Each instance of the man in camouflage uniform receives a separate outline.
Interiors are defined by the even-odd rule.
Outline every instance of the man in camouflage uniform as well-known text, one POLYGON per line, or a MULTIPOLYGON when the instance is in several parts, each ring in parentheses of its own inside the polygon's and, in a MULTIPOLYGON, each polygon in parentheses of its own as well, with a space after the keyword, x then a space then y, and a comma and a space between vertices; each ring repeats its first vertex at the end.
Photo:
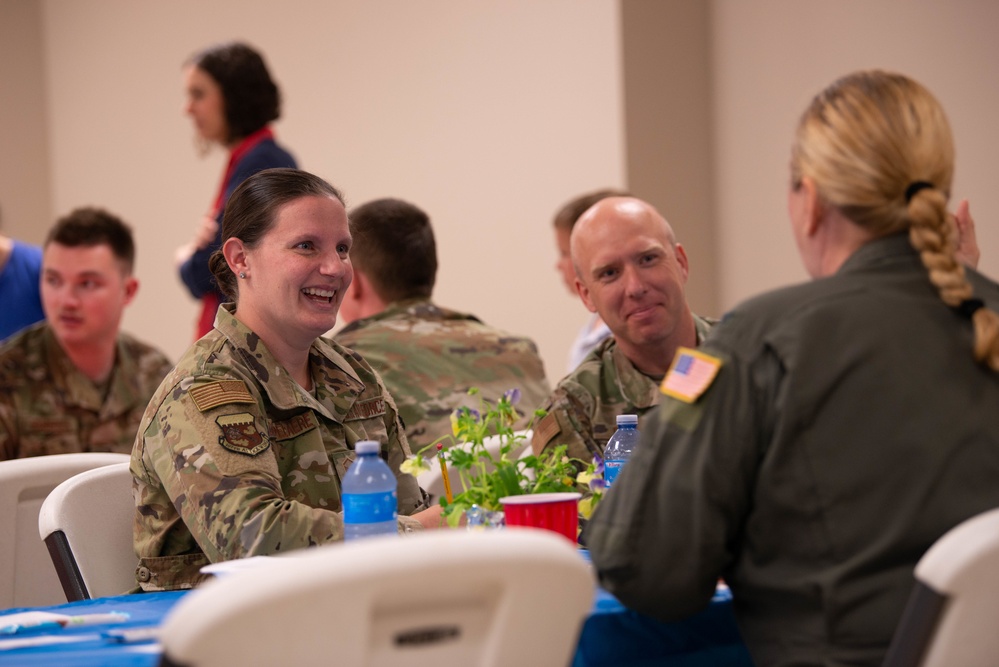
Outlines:
POLYGON ((353 244, 350 254, 354 269, 354 280, 346 292, 339 316, 350 324, 336 335, 337 341, 361 354, 379 373, 399 408, 414 453, 451 433, 450 414, 461 405, 477 409, 479 397, 467 395, 470 388, 478 388, 481 397, 495 403, 506 391, 517 389, 522 397, 518 406, 524 416, 516 428, 524 428, 535 410, 551 391, 534 341, 490 327, 474 316, 441 308, 431 301, 437 267, 435 240, 428 215, 415 206, 401 200, 381 199, 360 206, 349 215, 353 244))
POLYGON ((138 280, 133 276, 134 244, 129 228, 119 219, 100 209, 79 208, 57 222, 44 244, 41 294, 46 320, 16 334, 0 348, 0 460, 51 454, 97 451, 130 452, 144 409, 171 364, 161 352, 119 331, 122 312, 138 291, 138 280))
POLYGON ((703 341, 714 321, 691 314, 683 289, 689 273, 686 255, 666 220, 649 203, 630 197, 609 197, 598 202, 579 219, 571 234, 571 254, 577 277, 576 287, 585 305, 609 326, 614 336, 604 340, 573 372, 561 380, 545 406, 548 414, 536 425, 532 442, 534 453, 559 444, 568 444, 568 455, 589 462, 595 454, 603 455, 603 449, 616 428, 617 414, 638 414, 640 430, 660 397, 659 386, 679 346, 693 347, 703 341))
POLYGON ((354 444, 361 440, 378 440, 397 479, 400 530, 419 529, 420 521, 408 516, 427 507, 425 496, 411 475, 399 473, 399 465, 410 454, 394 404, 378 377, 362 359, 329 340, 317 339, 309 353, 315 387, 315 396, 300 388, 252 331, 235 318, 233 304, 225 304, 219 309, 214 329, 187 352, 153 397, 139 430, 131 462, 136 494, 135 550, 140 562, 135 575, 142 590, 154 591, 190 588, 206 578, 198 570, 208 563, 244 557, 278 553, 343 539, 341 480, 354 458, 354 444))

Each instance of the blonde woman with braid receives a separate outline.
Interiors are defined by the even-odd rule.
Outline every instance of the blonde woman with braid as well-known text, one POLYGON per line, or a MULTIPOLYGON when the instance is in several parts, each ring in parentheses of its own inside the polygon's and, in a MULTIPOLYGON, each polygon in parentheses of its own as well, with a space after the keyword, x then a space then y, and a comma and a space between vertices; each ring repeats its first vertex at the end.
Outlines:
POLYGON ((999 285, 955 260, 956 229, 946 209, 953 176, 954 144, 943 109, 928 91, 909 77, 867 70, 844 77, 816 96, 801 118, 792 147, 789 204, 791 225, 803 262, 814 281, 757 297, 731 311, 697 352, 680 350, 663 383, 664 399, 637 452, 591 519, 586 536, 602 584, 630 607, 666 620, 693 614, 708 603, 720 576, 731 586, 739 627, 757 665, 880 665, 913 584, 913 566, 932 543, 960 521, 999 505, 999 285))

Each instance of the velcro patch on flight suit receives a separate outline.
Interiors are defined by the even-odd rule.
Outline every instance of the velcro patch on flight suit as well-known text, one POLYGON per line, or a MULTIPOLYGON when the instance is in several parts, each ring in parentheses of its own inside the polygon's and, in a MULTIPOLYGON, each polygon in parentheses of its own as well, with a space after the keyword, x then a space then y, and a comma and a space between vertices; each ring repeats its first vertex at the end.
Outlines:
POLYGON ((219 438, 219 444, 230 451, 250 456, 255 456, 267 449, 270 443, 269 439, 258 430, 254 417, 251 413, 237 413, 233 414, 220 416, 215 420, 223 433, 219 438))
POLYGON ((684 402, 692 404, 711 386, 722 364, 722 360, 718 358, 690 348, 679 347, 671 366, 660 387, 662 393, 684 402))
MULTIPOLYGON (((545 415, 537 424, 534 429, 534 434, 532 440, 532 447, 535 442, 542 444, 546 444, 561 432, 561 427, 554 412, 545 415)), ((535 450, 536 455, 541 453, 535 450)))
POLYGON ((351 407, 343 421, 365 420, 375 416, 380 416, 385 414, 385 402, 383 398, 378 397, 362 401, 358 401, 351 407))
POLYGON ((194 388, 188 392, 200 411, 204 412, 217 406, 236 403, 256 403, 243 380, 223 380, 199 386, 194 388))

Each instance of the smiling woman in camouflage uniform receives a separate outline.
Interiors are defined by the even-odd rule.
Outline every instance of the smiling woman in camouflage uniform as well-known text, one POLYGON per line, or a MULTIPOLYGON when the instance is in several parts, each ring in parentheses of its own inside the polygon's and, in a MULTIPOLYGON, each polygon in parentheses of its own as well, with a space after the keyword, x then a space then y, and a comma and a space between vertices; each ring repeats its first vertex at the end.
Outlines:
POLYGON ((136 492, 135 547, 140 562, 135 576, 144 591, 189 588, 203 578, 198 569, 207 563, 255 555, 272 554, 342 539, 340 484, 359 440, 378 440, 398 480, 398 507, 402 531, 434 524, 440 508, 423 513, 419 519, 410 516, 426 508, 425 497, 413 477, 398 472, 399 465, 410 452, 395 406, 376 373, 358 355, 320 336, 334 325, 343 293, 353 277, 348 255, 351 239, 341 194, 322 179, 294 169, 260 171, 236 190, 225 209, 222 249, 212 257, 212 270, 224 292, 237 302, 220 306, 213 330, 191 347, 153 397, 140 427, 131 463, 136 492))

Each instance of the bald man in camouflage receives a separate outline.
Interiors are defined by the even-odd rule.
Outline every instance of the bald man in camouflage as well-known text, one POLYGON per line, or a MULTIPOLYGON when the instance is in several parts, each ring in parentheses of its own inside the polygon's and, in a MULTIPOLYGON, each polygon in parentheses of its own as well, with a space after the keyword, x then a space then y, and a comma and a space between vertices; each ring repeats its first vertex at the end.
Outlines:
POLYGON ((591 352, 575 370, 561 380, 545 405, 547 415, 535 426, 532 444, 535 454, 558 444, 567 444, 569 456, 585 461, 602 452, 615 429, 617 414, 638 414, 640 430, 645 417, 660 400, 659 386, 679 346, 694 347, 701 343, 715 321, 692 314, 683 291, 690 271, 686 254, 667 221, 650 204, 632 197, 608 197, 596 203, 581 216, 571 231, 570 250, 577 290, 588 309, 600 316, 613 333, 591 352))
POLYGON ((380 374, 403 419, 411 449, 414 453, 451 433, 450 414, 460 406, 477 408, 479 397, 467 395, 470 388, 479 388, 481 397, 495 403, 506 391, 517 389, 521 397, 518 408, 525 418, 516 426, 525 427, 534 410, 551 391, 534 341, 490 327, 472 315, 448 310, 431 302, 438 267, 434 235, 428 215, 409 202, 393 199, 379 199, 363 205, 350 212, 350 226, 353 243, 350 254, 355 274, 340 309, 340 318, 350 324, 334 336, 336 341, 361 355, 380 374))

